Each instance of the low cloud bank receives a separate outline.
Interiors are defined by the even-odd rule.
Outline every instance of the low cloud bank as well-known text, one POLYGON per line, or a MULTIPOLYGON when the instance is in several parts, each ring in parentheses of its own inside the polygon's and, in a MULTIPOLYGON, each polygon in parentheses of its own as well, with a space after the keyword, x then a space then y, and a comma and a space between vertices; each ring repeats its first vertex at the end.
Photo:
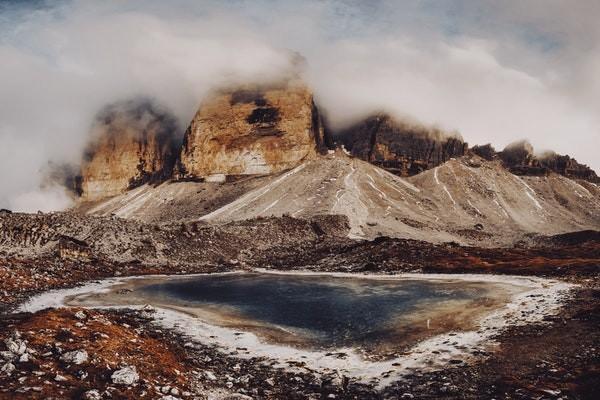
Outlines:
POLYGON ((69 195, 58 187, 42 189, 47 162, 78 164, 96 115, 106 104, 140 96, 149 97, 172 110, 180 126, 185 127, 208 89, 227 83, 273 79, 290 69, 290 51, 299 51, 307 60, 305 78, 314 88, 317 100, 335 128, 342 128, 377 110, 458 131, 471 144, 492 142, 498 149, 517 139, 526 138, 540 151, 551 149, 571 155, 599 170, 600 124, 600 31, 594 17, 600 15, 599 2, 521 1, 496 2, 480 1, 393 1, 363 2, 346 0, 297 2, 245 1, 108 1, 73 1, 59 2, 5 2, 0 5, 0 167, 0 207, 28 211, 62 209, 70 204, 69 195))

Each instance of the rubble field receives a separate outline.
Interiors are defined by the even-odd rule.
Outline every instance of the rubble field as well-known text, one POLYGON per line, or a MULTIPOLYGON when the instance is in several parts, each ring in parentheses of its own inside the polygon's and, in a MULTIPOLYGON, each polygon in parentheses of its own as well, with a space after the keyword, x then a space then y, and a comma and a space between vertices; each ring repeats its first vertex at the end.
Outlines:
POLYGON ((595 231, 549 236, 526 236, 511 248, 467 247, 452 243, 439 244, 385 237, 361 241, 349 240, 343 218, 300 220, 288 217, 260 219, 217 226, 170 225, 157 227, 110 217, 13 215, 2 217, 4 239, 0 243, 0 398, 13 399, 140 399, 329 399, 458 398, 591 399, 600 384, 600 235, 595 231), (561 279, 578 285, 557 315, 548 316, 543 323, 509 327, 494 337, 495 346, 476 354, 470 362, 456 360, 441 371, 416 372, 382 389, 344 376, 311 372, 307 369, 280 368, 267 358, 244 359, 232 354, 153 324, 154 308, 131 310, 48 309, 32 313, 17 312, 18 306, 33 295, 52 289, 66 288, 103 278, 119 276, 204 273, 254 269, 258 268, 282 271, 333 271, 349 273, 395 274, 400 272, 532 275, 561 279), (86 237, 77 236, 78 223, 92 228, 86 237), (151 246, 161 252, 153 263, 147 253, 151 246), (117 238, 120 248, 105 244, 110 236, 117 238), (31 226, 36 233, 42 240, 31 242, 31 226), (197 257, 191 260, 181 256, 188 251, 197 257))

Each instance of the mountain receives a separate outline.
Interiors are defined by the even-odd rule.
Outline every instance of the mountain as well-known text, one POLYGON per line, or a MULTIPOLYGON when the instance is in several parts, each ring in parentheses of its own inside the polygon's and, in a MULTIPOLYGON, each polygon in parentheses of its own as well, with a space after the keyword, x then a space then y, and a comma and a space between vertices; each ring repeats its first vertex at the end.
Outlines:
POLYGON ((176 220, 196 220, 218 224, 260 217, 289 215, 298 218, 307 218, 323 214, 340 214, 349 217, 351 237, 370 239, 381 235, 438 242, 454 241, 460 243, 492 246, 512 244, 530 233, 553 234, 586 229, 597 229, 600 224, 600 186, 586 181, 576 181, 554 173, 547 176, 518 176, 511 173, 498 161, 487 161, 475 155, 450 160, 435 168, 409 178, 402 178, 338 150, 333 153, 308 160, 293 169, 278 174, 248 178, 242 181, 220 184, 209 182, 184 182, 170 181, 156 187, 146 185, 114 198, 80 207, 80 211, 96 215, 114 215, 149 222, 166 222, 176 220))
POLYGON ((494 148, 489 144, 481 146, 474 146, 472 151, 480 156, 489 160, 497 159, 501 159, 505 167, 515 174, 520 175, 535 175, 542 176, 554 172, 570 178, 587 180, 591 182, 600 183, 600 177, 589 167, 576 161, 576 160, 567 155, 560 155, 551 151, 545 152, 540 155, 535 155, 533 146, 525 140, 521 140, 508 145, 500 152, 496 152, 494 148))
POLYGON ((109 105, 99 113, 92 128, 91 138, 85 153, 77 189, 81 194, 83 199, 90 200, 117 195, 145 183, 160 181, 169 177, 175 161, 175 141, 173 133, 177 130, 175 120, 169 113, 147 99, 136 99, 109 105))
POLYGON ((296 166, 304 160, 315 158, 318 152, 323 150, 325 141, 323 125, 309 89, 299 81, 292 80, 267 86, 252 85, 221 90, 208 97, 200 107, 186 132, 177 167, 176 177, 187 179, 221 176, 231 176, 265 174, 279 172, 296 166))
POLYGON ((551 235, 600 227, 600 190, 597 177, 592 170, 567 156, 552 154, 536 156, 531 145, 525 141, 514 143, 497 153, 491 145, 469 147, 459 135, 398 120, 380 113, 332 135, 325 127, 310 90, 295 77, 268 85, 245 85, 218 89, 203 101, 185 133, 182 144, 177 147, 175 125, 170 115, 150 102, 124 102, 107 107, 99 116, 94 128, 94 136, 80 178, 82 197, 75 211, 99 216, 115 216, 149 223, 198 222, 212 226, 276 215, 308 219, 323 215, 344 215, 348 220, 350 238, 371 239, 379 236, 483 246, 510 246, 531 235, 551 235), (332 150, 333 140, 344 147, 332 150))
POLYGON ((376 114, 335 134, 335 138, 347 148, 353 156, 360 158, 400 176, 410 176, 435 167, 452 158, 466 154, 468 146, 458 134, 450 135, 440 130, 398 120, 386 114, 376 114))

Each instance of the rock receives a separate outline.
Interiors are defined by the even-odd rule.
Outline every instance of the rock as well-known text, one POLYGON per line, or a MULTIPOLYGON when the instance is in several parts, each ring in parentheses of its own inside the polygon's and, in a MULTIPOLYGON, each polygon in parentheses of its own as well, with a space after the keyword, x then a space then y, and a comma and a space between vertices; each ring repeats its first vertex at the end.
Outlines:
POLYGON ((135 367, 133 366, 127 366, 116 371, 111 375, 111 379, 114 384, 123 385, 131 385, 135 383, 139 380, 139 376, 135 367))
POLYGON ((343 384, 344 380, 342 376, 341 377, 338 373, 334 373, 327 376, 327 380, 330 385, 335 386, 341 387, 343 384))
POLYGON ((535 156, 533 146, 528 141, 520 141, 509 144, 502 152, 497 154, 502 160, 504 165, 513 173, 519 175, 532 175, 536 176, 546 175, 553 172, 572 178, 583 179, 596 183, 600 182, 600 179, 594 171, 586 165, 578 163, 576 160, 567 155, 560 155, 552 151, 546 152, 539 156, 535 156))
POLYGON ((324 150, 325 132, 311 92, 305 85, 295 79, 279 83, 261 86, 253 85, 223 89, 214 93, 204 100, 186 132, 183 145, 175 172, 176 177, 183 179, 205 178, 222 180, 224 176, 239 175, 270 174, 293 168, 306 159, 315 158, 318 152, 324 150))
POLYGON ((18 361, 21 363, 25 363, 29 361, 30 357, 28 353, 25 353, 20 356, 18 361))
POLYGON ((236 393, 231 395, 226 396, 223 400, 252 400, 253 398, 249 396, 240 393, 236 393))
POLYGON ((540 165, 562 175, 572 178, 583 179, 596 183, 600 182, 600 179, 594 170, 584 164, 581 164, 574 159, 567 155, 560 155, 554 152, 550 151, 544 153, 538 157, 540 165))
POLYGON ((59 374, 58 374, 54 377, 54 381, 61 382, 62 382, 69 380, 65 377, 59 374))
POLYGON ((414 399, 414 395, 410 393, 403 393, 400 397, 400 399, 408 400, 409 399, 414 399))
POLYGON ((9 362, 0 368, 0 372, 4 373, 7 375, 11 375, 16 369, 16 367, 10 362, 9 362))
POLYGON ((101 398, 101 396, 98 390, 92 389, 93 390, 89 390, 84 393, 83 398, 85 400, 100 400, 101 398))
POLYGON ((226 175, 224 174, 212 174, 207 176, 206 175, 205 180, 206 182, 215 183, 225 183, 226 181, 226 175))
POLYGON ((65 235, 61 235, 59 240, 58 247, 58 254, 60 258, 66 260, 70 260, 89 261, 91 256, 91 249, 88 243, 84 241, 65 235))
POLYGON ((527 141, 520 141, 514 142, 506 146, 502 152, 498 153, 498 155, 507 168, 526 167, 536 168, 540 166, 534 155, 534 151, 532 145, 527 141))
POLYGON ((84 312, 80 310, 81 311, 77 311, 74 316, 78 319, 80 320, 84 320, 88 317, 87 316, 84 312))
POLYGON ((92 129, 92 137, 85 154, 79 186, 75 189, 86 199, 91 200, 116 195, 145 183, 160 181, 169 177, 175 160, 176 153, 174 143, 176 124, 174 117, 149 100, 130 100, 109 105, 100 112, 92 129))
POLYGON ((206 378, 212 381, 216 381, 218 379, 212 371, 204 371, 206 378))
POLYGON ((83 350, 77 350, 73 351, 67 352, 60 357, 61 361, 74 364, 79 365, 88 361, 88 355, 87 351, 83 350))
POLYGON ((167 385, 165 386, 160 387, 159 391, 164 394, 166 394, 170 393, 171 387, 167 385))
POLYGON ((311 384, 315 386, 320 387, 322 386, 323 382, 320 376, 316 375, 315 374, 311 380, 311 384))
POLYGON ((8 361, 14 361, 17 357, 17 355, 10 351, 2 351, 1 353, 0 351, 0 356, 3 360, 8 361))
POLYGON ((13 336, 12 338, 7 338, 4 342, 8 350, 12 353, 16 355, 20 355, 26 352, 27 348, 26 343, 20 339, 16 337, 13 336))
POLYGON ((334 135, 353 156, 361 158, 400 176, 410 176, 437 166, 451 158, 461 156, 466 153, 468 146, 457 133, 447 134, 435 128, 430 128, 398 120, 386 114, 379 114, 370 117, 334 135))
POLYGON ((551 396, 557 397, 558 396, 561 394, 561 390, 555 389, 557 390, 549 389, 542 389, 541 391, 551 396))
POLYGON ((275 386, 275 382, 273 378, 269 378, 265 380, 265 383, 270 386, 272 387, 275 386))
POLYGON ((490 143, 483 145, 476 145, 471 149, 476 155, 489 161, 491 161, 497 158, 497 153, 493 146, 490 143))
POLYGON ((181 400, 177 397, 175 397, 171 395, 168 395, 160 397, 160 400, 181 400))

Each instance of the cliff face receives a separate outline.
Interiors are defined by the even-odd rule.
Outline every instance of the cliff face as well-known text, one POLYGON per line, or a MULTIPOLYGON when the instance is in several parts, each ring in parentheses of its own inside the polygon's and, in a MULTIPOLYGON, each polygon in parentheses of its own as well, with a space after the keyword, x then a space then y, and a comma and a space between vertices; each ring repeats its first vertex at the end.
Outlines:
POLYGON ((274 173, 295 167, 304 160, 314 158, 318 152, 324 149, 326 140, 322 123, 310 90, 301 83, 291 81, 287 83, 265 87, 250 86, 217 92, 205 100, 186 131, 182 148, 175 172, 176 177, 185 179, 204 178, 214 174, 233 175, 245 175, 274 173))
POLYGON ((105 108, 98 116, 92 130, 92 137, 85 154, 80 176, 79 189, 83 198, 89 200, 112 196, 145 183, 168 178, 174 164, 175 156, 173 139, 176 126, 174 118, 148 101, 128 101, 114 104, 105 108))
POLYGON ((574 159, 567 155, 560 155, 553 152, 549 152, 539 156, 539 161, 542 166, 562 175, 569 177, 587 180, 593 182, 600 182, 600 178, 591 168, 584 164, 581 164, 574 159))
POLYGON ((551 172, 554 172, 568 177, 587 180, 593 182, 599 182, 600 179, 593 170, 586 165, 578 163, 576 160, 566 155, 560 155, 553 152, 548 152, 540 156, 534 155, 534 150, 531 144, 526 141, 520 141, 508 145, 502 152, 498 153, 504 164, 511 172, 520 175, 546 175, 551 172))
POLYGON ((451 158, 464 155, 468 147, 460 137, 448 137, 441 131, 408 124, 395 120, 387 115, 381 114, 369 118, 337 134, 337 138, 354 156, 370 162, 400 176, 409 176, 437 166, 451 158))

